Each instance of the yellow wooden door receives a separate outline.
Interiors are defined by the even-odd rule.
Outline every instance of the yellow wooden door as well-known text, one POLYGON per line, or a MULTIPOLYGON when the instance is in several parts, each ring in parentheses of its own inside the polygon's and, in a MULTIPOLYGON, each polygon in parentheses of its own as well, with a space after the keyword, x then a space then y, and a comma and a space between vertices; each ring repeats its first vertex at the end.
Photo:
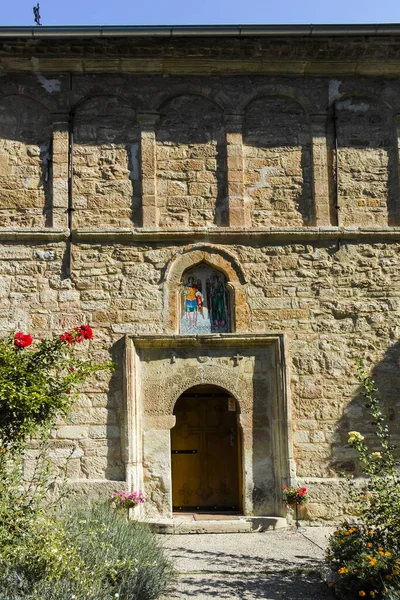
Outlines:
POLYGON ((173 509, 192 511, 200 510, 227 511, 239 511, 239 463, 237 418, 235 402, 227 396, 210 396, 200 397, 183 396, 178 400, 174 413, 176 417, 176 424, 171 433, 173 509))

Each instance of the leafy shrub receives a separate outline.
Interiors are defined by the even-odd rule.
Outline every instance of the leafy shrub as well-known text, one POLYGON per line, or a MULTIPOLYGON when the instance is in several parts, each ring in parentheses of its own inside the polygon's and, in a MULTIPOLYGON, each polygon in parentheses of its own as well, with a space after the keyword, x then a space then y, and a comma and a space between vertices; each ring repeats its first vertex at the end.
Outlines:
POLYGON ((152 600, 167 592, 173 578, 173 569, 156 537, 144 523, 130 522, 123 518, 120 511, 112 510, 109 506, 101 505, 78 509, 51 519, 41 518, 34 523, 19 544, 14 545, 11 552, 2 555, 0 566, 0 600, 70 600, 109 600, 117 598, 121 600, 152 600))
MULTIPOLYGON (((122 511, 114 511, 109 507, 87 508, 80 512, 75 510, 67 515, 63 512, 60 494, 56 493, 51 501, 49 493, 55 480, 48 451, 48 435, 58 413, 67 414, 74 398, 71 392, 91 374, 101 369, 108 369, 112 365, 100 365, 78 358, 75 352, 75 345, 94 336, 89 326, 82 325, 54 339, 41 341, 35 347, 31 335, 19 332, 5 340, 0 340, 0 600, 132 600, 136 599, 151 600, 167 590, 173 571, 155 537, 144 524, 129 523, 123 519, 122 511), (27 478, 24 472, 24 464, 27 453, 27 443, 31 435, 36 437, 36 467, 27 478)), ((144 502, 143 495, 131 496, 131 501, 144 502)))
POLYGON ((133 600, 137 598, 144 600, 151 600, 166 592, 173 579, 173 571, 171 563, 165 556, 157 537, 151 532, 146 524, 134 521, 127 521, 121 511, 114 510, 106 505, 96 505, 83 510, 73 511, 66 519, 66 525, 70 535, 79 542, 80 556, 87 566, 93 577, 103 581, 103 586, 109 586, 113 593, 119 593, 119 600, 133 600))
POLYGON ((91 374, 101 369, 109 369, 111 364, 103 365, 80 359, 76 356, 75 344, 92 339, 93 335, 91 328, 85 325, 64 333, 56 339, 43 340, 35 345, 30 335, 19 332, 5 339, 0 339, 0 450, 4 452, 21 447, 30 436, 39 434, 42 427, 48 428, 55 419, 56 414, 66 414, 72 403, 71 390, 80 384, 91 374))
POLYGON ((366 399, 366 407, 372 418, 379 450, 371 452, 364 441, 364 436, 358 431, 349 432, 348 443, 358 451, 361 469, 366 478, 364 487, 357 486, 351 480, 349 489, 356 518, 354 525, 345 521, 331 537, 327 554, 327 560, 336 575, 331 583, 341 597, 351 599, 358 597, 392 600, 400 597, 400 477, 397 471, 387 423, 381 409, 374 382, 364 371, 361 363, 358 362, 358 376, 363 388, 363 394, 366 399))

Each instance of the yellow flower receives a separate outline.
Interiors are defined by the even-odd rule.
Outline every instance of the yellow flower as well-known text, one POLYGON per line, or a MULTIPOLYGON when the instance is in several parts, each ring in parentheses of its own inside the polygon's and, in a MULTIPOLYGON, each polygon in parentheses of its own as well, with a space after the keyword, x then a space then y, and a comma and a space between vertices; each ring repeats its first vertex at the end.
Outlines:
POLYGON ((371 458, 375 460, 378 460, 382 458, 382 456, 380 452, 372 452, 371 454, 371 458))
POLYGON ((396 570, 394 570, 393 573, 395 575, 399 575, 400 573, 400 571, 396 570))
POLYGON ((384 553, 385 556, 390 557, 391 556, 391 552, 387 551, 384 553))
POLYGON ((392 580, 392 576, 390 575, 386 575, 385 578, 387 581, 391 581, 392 580))
POLYGON ((374 530, 370 530, 369 529, 368 534, 372 536, 374 532, 372 531, 374 530))
POLYGON ((354 443, 358 441, 362 441, 364 440, 364 436, 362 436, 359 432, 355 431, 352 431, 348 432, 348 436, 349 434, 348 443, 350 444, 354 443))
POLYGON ((369 548, 370 548, 374 545, 370 542, 369 542, 365 545, 369 548))
POLYGON ((343 567, 339 569, 338 572, 340 574, 345 574, 349 572, 348 568, 344 567, 343 567))
POLYGON ((370 594, 373 598, 375 596, 375 592, 374 591, 370 591, 370 594))
POLYGON ((366 592, 362 590, 360 591, 359 592, 359 596, 363 596, 362 597, 366 596, 366 592))
POLYGON ((378 547, 378 551, 383 551, 383 547, 378 547))

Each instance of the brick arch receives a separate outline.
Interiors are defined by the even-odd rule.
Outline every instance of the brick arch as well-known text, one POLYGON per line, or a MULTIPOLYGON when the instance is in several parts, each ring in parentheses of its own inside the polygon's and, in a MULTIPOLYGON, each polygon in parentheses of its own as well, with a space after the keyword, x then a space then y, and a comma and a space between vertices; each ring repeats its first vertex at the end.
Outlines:
POLYGON ((168 333, 178 333, 179 325, 180 303, 179 289, 184 272, 200 263, 204 263, 222 272, 227 277, 227 286, 231 295, 232 325, 232 332, 245 332, 250 330, 250 315, 245 292, 246 278, 243 270, 237 258, 228 251, 217 246, 205 244, 189 245, 174 256, 167 266, 165 274, 164 313, 166 321, 166 329, 168 333))

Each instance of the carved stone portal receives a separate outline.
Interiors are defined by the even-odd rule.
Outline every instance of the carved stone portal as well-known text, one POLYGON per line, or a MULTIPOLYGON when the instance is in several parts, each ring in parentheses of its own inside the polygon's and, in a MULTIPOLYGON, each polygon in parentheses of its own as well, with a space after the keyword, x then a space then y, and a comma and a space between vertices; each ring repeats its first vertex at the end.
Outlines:
POLYGON ((198 385, 218 386, 236 401, 238 407, 237 416, 241 442, 241 463, 240 505, 244 515, 283 515, 283 509, 281 492, 283 484, 290 483, 295 476, 292 454, 291 419, 285 368, 283 336, 276 335, 228 334, 197 336, 142 336, 126 338, 126 366, 125 457, 127 480, 130 487, 144 491, 147 498, 144 510, 147 517, 172 517, 171 428, 175 426, 174 405, 184 392, 198 385))

